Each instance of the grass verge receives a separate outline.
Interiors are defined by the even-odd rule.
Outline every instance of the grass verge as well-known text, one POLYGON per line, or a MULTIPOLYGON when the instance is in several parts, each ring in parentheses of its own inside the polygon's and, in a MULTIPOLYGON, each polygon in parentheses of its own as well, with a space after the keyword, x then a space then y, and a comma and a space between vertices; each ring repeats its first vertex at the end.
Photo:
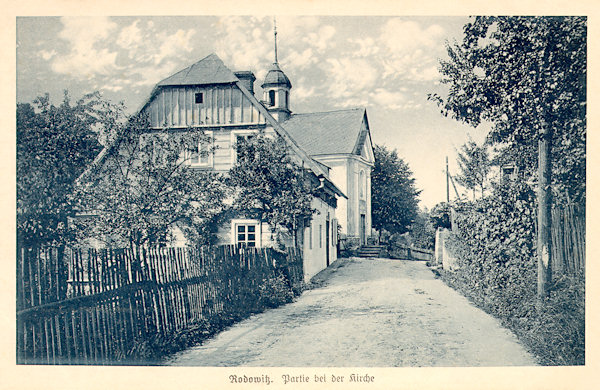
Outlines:
POLYGON ((445 283, 466 297, 478 307, 500 320, 504 326, 513 331, 520 341, 525 345, 527 349, 538 357, 540 364, 549 366, 566 365, 585 365, 585 279, 583 274, 578 275, 557 277, 550 288, 548 298, 539 304, 534 294, 524 297, 505 297, 501 290, 493 294, 483 294, 479 291, 472 289, 472 283, 461 276, 460 272, 451 272, 440 269, 433 269, 434 273, 440 277, 445 283))

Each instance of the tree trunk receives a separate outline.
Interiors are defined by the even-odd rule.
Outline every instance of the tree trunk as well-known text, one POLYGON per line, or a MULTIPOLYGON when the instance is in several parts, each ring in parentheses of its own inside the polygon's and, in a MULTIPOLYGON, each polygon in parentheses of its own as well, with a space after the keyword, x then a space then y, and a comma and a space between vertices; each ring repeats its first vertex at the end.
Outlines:
POLYGON ((540 302, 547 296, 548 290, 548 286, 552 279, 551 268, 551 220, 550 216, 551 204, 551 160, 552 138, 552 132, 547 123, 543 123, 542 131, 538 143, 538 220, 537 243, 537 258, 538 268, 537 291, 538 299, 540 302))

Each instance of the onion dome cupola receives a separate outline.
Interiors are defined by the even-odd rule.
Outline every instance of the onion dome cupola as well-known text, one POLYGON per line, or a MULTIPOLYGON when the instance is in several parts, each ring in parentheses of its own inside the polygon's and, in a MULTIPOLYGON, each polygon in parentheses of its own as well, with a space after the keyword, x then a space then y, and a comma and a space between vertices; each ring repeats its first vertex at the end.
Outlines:
POLYGON ((266 107, 268 110, 278 122, 282 122, 288 119, 291 114, 289 107, 289 98, 290 90, 292 87, 291 82, 279 66, 277 58, 277 34, 276 27, 274 27, 275 47, 275 61, 270 68, 261 86, 264 94, 264 100, 266 107))

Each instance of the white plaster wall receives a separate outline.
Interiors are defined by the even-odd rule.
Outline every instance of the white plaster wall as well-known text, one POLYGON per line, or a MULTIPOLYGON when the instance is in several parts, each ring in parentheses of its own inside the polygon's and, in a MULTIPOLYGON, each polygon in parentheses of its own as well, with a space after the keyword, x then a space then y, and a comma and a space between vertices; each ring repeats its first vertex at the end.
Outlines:
MULTIPOLYGON (((329 233, 329 265, 337 259, 336 234, 334 230, 336 225, 335 208, 331 207, 320 199, 316 198, 312 201, 311 206, 319 212, 314 214, 311 222, 312 226, 312 249, 309 244, 310 227, 305 227, 303 234, 303 240, 301 243, 303 251, 304 275, 306 283, 316 274, 327 267, 326 250, 326 234, 329 233), (330 227, 329 232, 326 231, 326 224, 328 213, 329 217, 330 227), (321 226, 321 244, 319 246, 319 226, 321 226)), ((219 245, 234 244, 234 236, 232 235, 231 222, 228 222, 218 227, 217 236, 219 245)), ((274 245, 269 225, 263 222, 260 227, 261 233, 261 241, 257 242, 257 246, 270 247, 274 245)), ((291 234, 285 242, 286 245, 292 245, 292 237, 291 234)))
POLYGON ((232 244, 231 227, 231 223, 227 223, 219 226, 216 234, 217 240, 217 245, 227 245, 232 244))
POLYGON ((311 223, 312 227, 312 248, 309 246, 311 229, 307 226, 304 231, 303 249, 304 265, 304 277, 307 282, 316 274, 327 267, 326 254, 326 222, 328 212, 330 217, 329 245, 329 265, 337 259, 336 244, 333 239, 336 235, 332 233, 334 227, 335 209, 329 206, 324 202, 319 199, 313 199, 312 207, 319 211, 313 215, 311 223), (319 245, 319 226, 322 226, 321 241, 322 245, 319 245))
POLYGON ((372 221, 371 194, 372 196, 371 189, 371 166, 365 166, 367 184, 366 187, 366 207, 367 211, 366 218, 366 229, 368 235, 372 235, 372 221))
POLYGON ((360 170, 365 171, 366 183, 366 194, 365 199, 366 205, 365 216, 366 214, 365 228, 367 236, 371 235, 372 226, 371 209, 371 174, 372 168, 369 164, 354 156, 344 155, 334 155, 330 156, 319 156, 315 158, 330 167, 330 179, 349 199, 338 198, 338 203, 336 211, 336 216, 341 226, 341 233, 350 237, 358 237, 360 228, 359 189, 360 184, 359 179, 360 170))
MULTIPOLYGON (((344 194, 348 196, 348 184, 347 175, 348 169, 345 156, 340 158, 323 160, 322 162, 330 167, 330 171, 329 178, 344 194)), ((348 234, 348 225, 347 221, 348 211, 348 200, 340 196, 337 200, 337 207, 335 211, 335 216, 341 226, 341 234, 348 234)))
POLYGON ((348 198, 347 214, 346 219, 348 222, 347 236, 358 236, 358 230, 358 195, 357 191, 358 187, 357 181, 358 177, 358 173, 356 169, 356 162, 352 159, 348 159, 347 164, 347 180, 348 182, 347 187, 348 189, 346 194, 348 198))
POLYGON ((170 241, 168 245, 170 247, 184 247, 188 245, 188 242, 182 230, 177 226, 173 226, 171 231, 172 237, 171 243, 170 241))
POLYGON ((371 235, 372 226, 371 209, 371 167, 363 161, 353 158, 348 162, 350 175, 349 176, 349 186, 351 189, 348 194, 349 198, 348 215, 348 219, 352 221, 351 227, 348 234, 350 236, 358 237, 360 233, 360 217, 361 213, 360 204, 361 200, 360 195, 360 188, 361 184, 360 179, 360 170, 364 171, 366 183, 364 202, 365 202, 365 207, 364 211, 365 215, 365 231, 367 236, 371 235))

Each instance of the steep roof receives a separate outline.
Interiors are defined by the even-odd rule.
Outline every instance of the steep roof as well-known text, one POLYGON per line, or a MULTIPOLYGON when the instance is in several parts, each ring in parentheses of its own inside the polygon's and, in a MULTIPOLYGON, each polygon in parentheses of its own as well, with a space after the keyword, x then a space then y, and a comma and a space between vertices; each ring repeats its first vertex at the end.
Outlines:
POLYGON ((233 83, 239 81, 232 71, 227 68, 219 57, 213 53, 188 67, 159 82, 156 87, 168 86, 187 85, 219 84, 228 83, 233 83))
POLYGON ((362 123, 365 112, 365 108, 355 108, 353 109, 325 112, 298 114, 294 114, 286 121, 282 125, 297 142, 301 148, 307 151, 309 155, 342 154, 347 154, 354 153, 358 142, 360 142, 359 135, 363 141, 365 136, 361 134, 362 123))
MULTIPOLYGON (((156 85, 151 95, 139 111, 143 110, 152 100, 160 87, 184 85, 228 84, 235 83, 240 90, 259 111, 280 136, 284 138, 292 147, 302 160, 306 161, 308 165, 317 177, 322 177, 329 182, 330 186, 339 196, 348 197, 332 183, 328 177, 329 167, 311 158, 309 153, 301 147, 279 122, 272 117, 264 106, 257 100, 255 96, 244 87, 241 82, 230 69, 226 67, 220 58, 216 54, 212 54, 186 68, 163 80, 156 85)), ((79 184, 100 166, 105 159, 118 144, 123 135, 119 133, 112 142, 103 149, 77 180, 79 184)))

